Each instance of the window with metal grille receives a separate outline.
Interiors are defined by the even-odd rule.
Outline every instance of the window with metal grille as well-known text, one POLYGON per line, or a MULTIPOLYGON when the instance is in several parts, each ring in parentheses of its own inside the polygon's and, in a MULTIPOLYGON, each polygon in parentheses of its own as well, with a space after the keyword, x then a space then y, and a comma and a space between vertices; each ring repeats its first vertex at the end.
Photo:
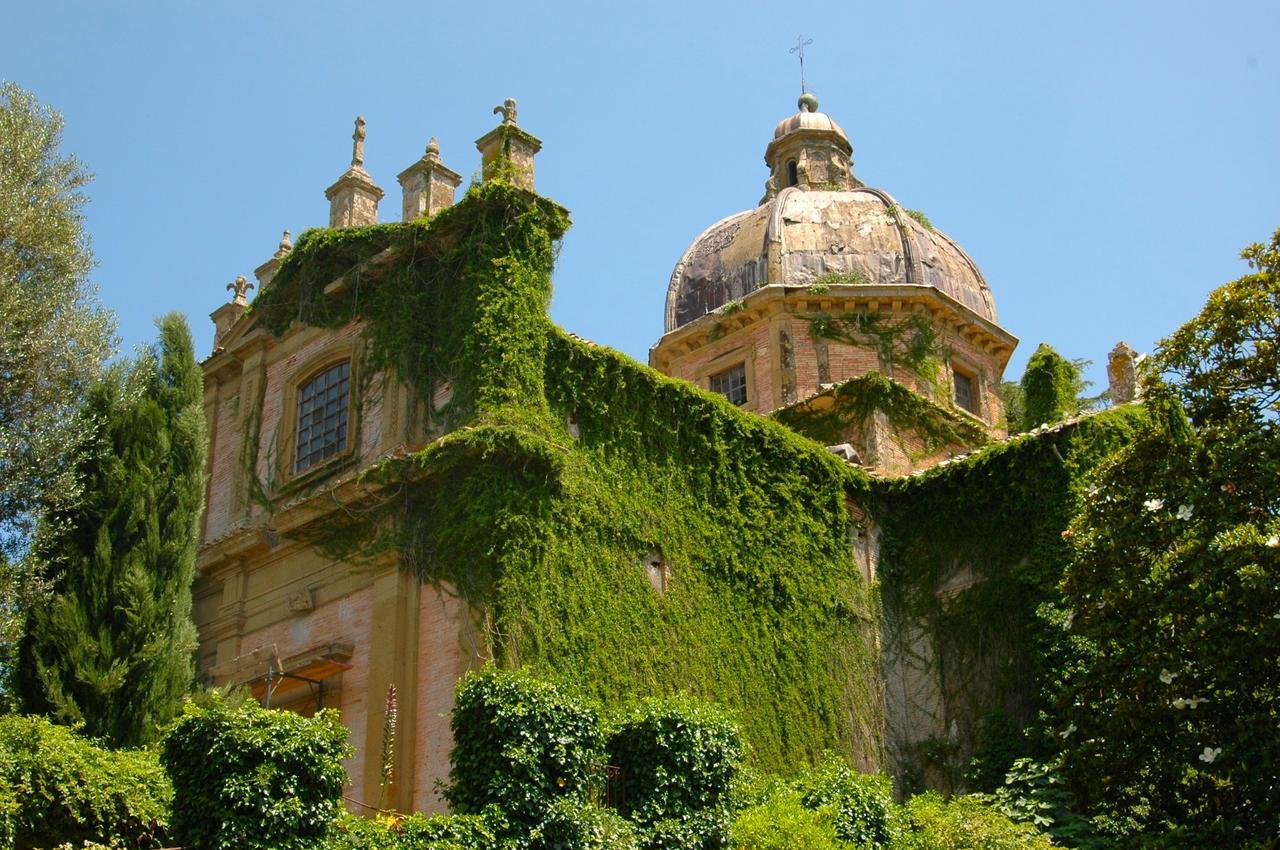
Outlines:
POLYGON ((963 374, 957 371, 953 371, 953 378, 955 401, 957 406, 977 415, 977 398, 976 381, 974 377, 963 374))
POLYGON ((745 404, 747 400, 745 369, 744 363, 710 376, 709 388, 714 392, 722 394, 734 404, 740 406, 745 404))
POLYGON ((344 361, 321 372, 299 390, 295 458, 295 472, 301 472, 344 451, 347 444, 350 371, 350 361, 344 361))

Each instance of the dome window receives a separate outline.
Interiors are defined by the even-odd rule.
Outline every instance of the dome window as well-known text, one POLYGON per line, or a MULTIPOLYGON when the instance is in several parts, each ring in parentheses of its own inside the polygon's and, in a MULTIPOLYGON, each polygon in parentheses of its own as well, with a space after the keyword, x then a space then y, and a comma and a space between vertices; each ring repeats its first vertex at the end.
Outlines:
POLYGON ((709 389, 713 392, 722 394, 732 403, 739 406, 745 405, 747 401, 747 387, 745 369, 745 364, 739 364, 709 377, 709 389))
POLYGON ((798 166, 796 160, 789 160, 786 165, 787 171, 787 186, 790 187, 798 185, 798 166))
POLYGON ((973 414, 978 416, 978 383, 975 375, 967 374, 953 366, 954 401, 957 406, 973 414))

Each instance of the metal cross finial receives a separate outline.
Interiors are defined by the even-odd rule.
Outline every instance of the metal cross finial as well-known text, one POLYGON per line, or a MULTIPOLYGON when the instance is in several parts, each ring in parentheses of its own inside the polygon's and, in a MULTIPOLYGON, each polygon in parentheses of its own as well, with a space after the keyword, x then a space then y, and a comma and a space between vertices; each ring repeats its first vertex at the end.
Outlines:
POLYGON ((247 305, 247 291, 256 287, 253 283, 247 281, 246 277, 242 275, 236 278, 234 282, 227 285, 227 290, 234 290, 234 303, 241 305, 247 305))
POLYGON ((353 133, 353 153, 351 165, 354 167, 363 167, 364 159, 364 142, 366 137, 365 124, 365 119, 360 115, 355 121, 355 129, 353 133))
POLYGON ((793 54, 798 54, 799 58, 802 95, 806 90, 804 75, 804 48, 813 44, 813 39, 806 39, 802 36, 797 36, 797 45, 788 51, 793 54))

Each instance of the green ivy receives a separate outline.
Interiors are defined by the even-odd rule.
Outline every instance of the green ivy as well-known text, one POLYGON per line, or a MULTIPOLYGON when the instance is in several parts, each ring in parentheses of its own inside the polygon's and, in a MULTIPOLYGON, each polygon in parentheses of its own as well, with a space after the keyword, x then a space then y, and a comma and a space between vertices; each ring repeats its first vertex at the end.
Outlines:
POLYGON ((303 535, 335 557, 357 560, 394 549, 424 581, 448 585, 474 607, 499 666, 541 668, 606 704, 685 690, 718 701, 741 715, 753 762, 792 771, 829 749, 878 759, 882 723, 871 594, 852 559, 847 500, 869 501, 869 480, 805 438, 680 381, 670 379, 606 348, 587 344, 555 328, 546 316, 555 246, 568 221, 555 203, 491 180, 430 221, 313 235, 301 241, 253 306, 265 326, 281 333, 297 320, 336 327, 358 316, 366 321, 370 369, 389 368, 426 400, 447 379, 454 399, 443 411, 425 411, 437 439, 417 454, 388 460, 363 475, 366 482, 386 484, 383 497, 303 535), (655 552, 670 568, 666 590, 651 588, 642 562, 655 552))
MULTIPOLYGON (((810 335, 815 339, 826 339, 857 347, 875 347, 883 370, 892 375, 899 366, 913 372, 933 397, 946 397, 939 386, 941 362, 951 357, 949 347, 939 337, 934 324, 925 313, 912 313, 898 319, 889 314, 855 310, 834 316, 822 312, 808 317, 810 335)), ((827 282, 831 274, 819 279, 819 283, 827 282)), ((848 273, 860 277, 860 272, 848 273)))
POLYGON ((1141 406, 1125 406, 1098 413, 1053 431, 1017 437, 918 475, 885 482, 880 570, 886 646, 896 652, 921 626, 931 642, 932 663, 945 672, 946 713, 955 722, 953 739, 899 754, 904 790, 919 790, 926 769, 940 770, 962 785, 967 758, 983 743, 982 719, 997 709, 1008 713, 1016 730, 1038 722, 1039 713, 1048 710, 1077 654, 1063 626, 1063 598, 1059 587, 1070 553, 1062 534, 1086 497, 1087 476, 1116 449, 1130 441, 1145 415, 1141 406), (973 581, 954 593, 939 593, 966 569, 973 581))

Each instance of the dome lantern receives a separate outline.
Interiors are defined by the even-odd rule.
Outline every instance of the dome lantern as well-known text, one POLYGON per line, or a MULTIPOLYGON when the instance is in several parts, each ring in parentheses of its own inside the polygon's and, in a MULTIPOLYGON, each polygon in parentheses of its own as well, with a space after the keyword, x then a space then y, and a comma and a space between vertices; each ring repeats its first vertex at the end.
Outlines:
POLYGON ((795 187, 806 190, 816 189, 842 191, 862 186, 852 174, 852 147, 843 129, 826 115, 818 111, 818 97, 811 92, 805 92, 799 97, 797 114, 779 122, 764 155, 771 173, 766 183, 762 204, 772 199, 782 189, 795 187))

